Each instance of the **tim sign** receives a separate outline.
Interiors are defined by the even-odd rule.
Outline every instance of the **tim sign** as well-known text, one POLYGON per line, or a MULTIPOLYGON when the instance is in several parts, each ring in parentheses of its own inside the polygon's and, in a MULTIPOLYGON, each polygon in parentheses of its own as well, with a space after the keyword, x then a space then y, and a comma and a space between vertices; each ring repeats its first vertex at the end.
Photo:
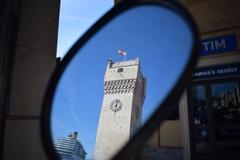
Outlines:
POLYGON ((210 39, 206 39, 201 41, 201 50, 200 55, 203 56, 216 54, 221 53, 235 51, 237 50, 237 43, 236 36, 233 34, 229 35, 227 35, 219 37, 212 38, 210 39))

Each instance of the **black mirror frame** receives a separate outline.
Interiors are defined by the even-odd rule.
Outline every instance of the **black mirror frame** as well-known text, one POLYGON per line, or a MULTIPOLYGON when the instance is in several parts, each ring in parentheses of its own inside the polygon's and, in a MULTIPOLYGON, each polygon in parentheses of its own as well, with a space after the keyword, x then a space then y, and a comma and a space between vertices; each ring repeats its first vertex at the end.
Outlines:
POLYGON ((99 20, 81 37, 77 41, 70 49, 59 65, 56 68, 49 82, 44 98, 41 115, 41 132, 42 142, 46 152, 50 159, 60 159, 54 148, 52 139, 51 134, 50 122, 51 110, 51 106, 56 87, 61 76, 67 66, 76 54, 81 48, 97 32, 117 16, 129 9, 142 5, 157 5, 161 7, 164 7, 178 14, 188 23, 193 35, 193 43, 192 52, 185 67, 184 71, 178 80, 178 82, 172 89, 167 96, 163 103, 159 104, 157 109, 151 116, 144 125, 121 150, 112 158, 115 160, 138 159, 142 159, 139 156, 144 145, 155 131, 175 108, 174 102, 178 100, 189 82, 191 76, 196 64, 199 52, 199 38, 198 34, 197 27, 192 17, 186 9, 180 4, 173 0, 164 1, 162 0, 135 0, 131 1, 124 1, 119 3, 109 11, 99 20))

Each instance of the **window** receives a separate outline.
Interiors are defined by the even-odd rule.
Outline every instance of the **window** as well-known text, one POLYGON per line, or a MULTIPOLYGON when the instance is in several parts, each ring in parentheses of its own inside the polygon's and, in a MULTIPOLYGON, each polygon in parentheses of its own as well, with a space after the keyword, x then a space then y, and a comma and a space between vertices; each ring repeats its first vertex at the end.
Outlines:
POLYGON ((235 79, 224 79, 218 80, 204 81, 192 84, 191 88, 189 88, 189 103, 191 106, 192 110, 190 110, 192 117, 193 128, 192 135, 194 135, 194 146, 196 147, 195 154, 200 154, 209 152, 212 154, 214 153, 214 149, 219 148, 218 153, 222 152, 225 150, 239 150, 240 134, 239 121, 240 123, 240 86, 239 79, 237 78, 235 79), (212 149, 208 150, 210 146, 212 149))
POLYGON ((123 72, 123 68, 118 68, 117 72, 123 72))

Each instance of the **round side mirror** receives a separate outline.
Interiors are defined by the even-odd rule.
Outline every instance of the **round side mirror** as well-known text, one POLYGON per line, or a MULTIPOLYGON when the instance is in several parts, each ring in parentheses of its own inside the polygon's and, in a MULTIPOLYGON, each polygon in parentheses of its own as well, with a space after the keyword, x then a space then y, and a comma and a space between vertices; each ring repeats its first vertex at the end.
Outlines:
POLYGON ((75 43, 56 69, 49 84, 44 101, 42 120, 43 140, 47 151, 51 158, 61 159, 70 158, 103 160, 110 159, 132 159, 136 158, 142 148, 155 129, 160 125, 175 108, 177 102, 189 79, 198 55, 198 39, 195 25, 189 14, 176 2, 148 1, 143 0, 138 2, 124 2, 115 7, 104 16, 82 37, 75 43))

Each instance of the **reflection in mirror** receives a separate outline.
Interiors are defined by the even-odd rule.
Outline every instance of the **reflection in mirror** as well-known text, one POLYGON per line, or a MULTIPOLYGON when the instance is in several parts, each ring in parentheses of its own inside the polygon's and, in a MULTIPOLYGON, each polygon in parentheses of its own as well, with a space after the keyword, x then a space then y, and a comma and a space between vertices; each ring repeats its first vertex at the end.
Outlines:
POLYGON ((77 157, 80 159, 92 159, 99 160, 111 158, 136 132, 146 121, 168 94, 177 81, 184 69, 188 60, 192 48, 192 33, 187 23, 176 13, 166 8, 152 5, 139 6, 126 11, 112 20, 92 37, 78 52, 73 58, 66 68, 58 83, 53 99, 51 117, 51 128, 52 136, 56 150, 62 159, 66 157, 77 157))

